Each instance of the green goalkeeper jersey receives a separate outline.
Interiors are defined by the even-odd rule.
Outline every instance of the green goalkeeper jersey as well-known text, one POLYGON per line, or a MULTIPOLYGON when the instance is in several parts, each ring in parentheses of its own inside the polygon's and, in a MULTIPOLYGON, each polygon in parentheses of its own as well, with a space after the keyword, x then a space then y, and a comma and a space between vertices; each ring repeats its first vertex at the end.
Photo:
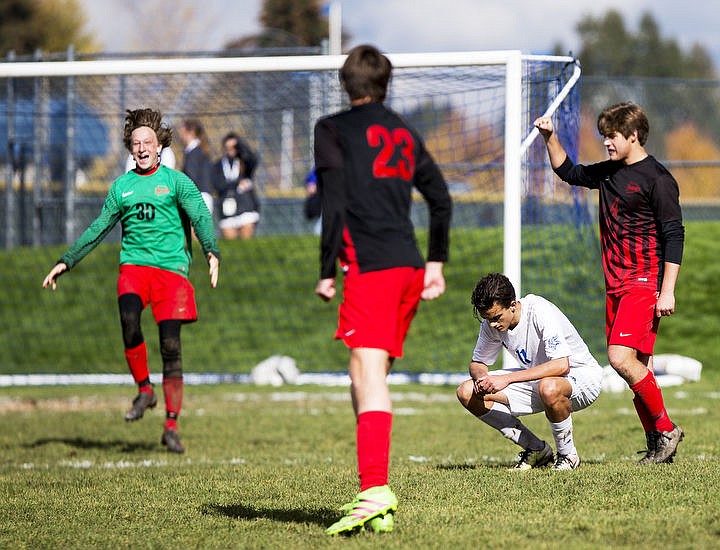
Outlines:
POLYGON ((120 220, 122 228, 120 263, 161 268, 187 277, 191 261, 191 224, 194 229, 205 255, 211 252, 219 258, 219 253, 211 214, 194 182, 183 173, 161 165, 151 175, 140 175, 131 170, 114 181, 109 191, 100 214, 60 259, 70 269, 98 245, 120 220))

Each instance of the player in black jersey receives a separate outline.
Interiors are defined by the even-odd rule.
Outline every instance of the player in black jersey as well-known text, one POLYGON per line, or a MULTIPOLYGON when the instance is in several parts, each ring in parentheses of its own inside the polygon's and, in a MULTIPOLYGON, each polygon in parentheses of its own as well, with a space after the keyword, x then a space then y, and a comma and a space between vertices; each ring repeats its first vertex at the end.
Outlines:
POLYGON ((660 317, 672 315, 675 310, 674 290, 680 267, 684 243, 684 230, 677 183, 668 170, 644 149, 649 132, 649 124, 642 107, 633 103, 621 103, 607 108, 599 115, 597 125, 610 159, 587 166, 573 164, 561 145, 549 117, 540 117, 534 123, 545 140, 552 167, 560 178, 571 184, 600 190, 600 231, 606 288, 606 332, 610 364, 627 383, 635 395, 634 404, 646 434, 647 450, 640 463, 644 464, 672 462, 679 443, 684 437, 682 429, 670 420, 652 368, 652 358, 660 317))
POLYGON ((352 49, 340 71, 340 80, 351 101, 351 108, 319 120, 315 128, 315 162, 322 209, 321 268, 316 294, 328 302, 335 296, 336 263, 340 263, 344 277, 343 296, 335 338, 343 340, 350 351, 349 369, 353 407, 357 420, 356 436, 360 494, 342 510, 347 514, 326 530, 328 534, 349 533, 366 525, 376 531, 392 531, 397 500, 388 485, 388 469, 392 419, 392 407, 386 377, 395 359, 402 356, 404 340, 421 299, 432 300, 445 292, 445 283, 442 268, 448 257, 449 231, 452 204, 445 181, 418 133, 399 116, 383 104, 392 71, 391 62, 373 46, 361 45, 352 49), (429 205, 430 221, 427 264, 418 248, 410 215, 413 187, 420 192, 429 205))

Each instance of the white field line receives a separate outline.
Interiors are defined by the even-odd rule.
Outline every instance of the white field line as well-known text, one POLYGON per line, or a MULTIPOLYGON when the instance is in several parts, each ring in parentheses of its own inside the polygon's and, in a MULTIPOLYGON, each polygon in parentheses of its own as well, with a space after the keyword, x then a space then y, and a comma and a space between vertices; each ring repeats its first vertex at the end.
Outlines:
MULTIPOLYGON (((133 385, 133 380, 130 374, 12 374, 10 375, 0 375, 0 387, 23 386, 103 385, 133 385)), ((451 384, 458 385, 469 376, 464 373, 428 373, 414 374, 398 372, 389 374, 388 381, 390 385, 400 385, 414 383, 429 385, 442 385, 451 384)), ((253 384, 251 374, 213 373, 184 373, 184 381, 186 385, 213 385, 226 383, 253 384)), ((300 373, 291 385, 349 386, 350 380, 347 373, 323 372, 316 373, 300 373)), ((163 377, 159 374, 151 374, 151 383, 161 383, 163 377)))
MULTIPOLYGON (((131 398, 90 396, 86 397, 70 396, 63 398, 36 398, 0 396, 0 414, 37 411, 80 412, 112 409, 125 410, 131 398)), ((296 403, 305 405, 310 402, 329 402, 350 403, 350 392, 311 392, 303 391, 260 393, 248 391, 227 393, 220 396, 214 396, 213 399, 241 403, 296 403)), ((455 391, 428 394, 412 392, 391 392, 391 398, 395 404, 408 404, 456 403, 455 391)), ((196 398, 194 408, 186 409, 186 414, 204 416, 208 411, 207 404, 200 398, 196 398)), ((417 414, 418 410, 409 406, 395 407, 395 415, 410 415, 417 414)))
MULTIPOLYGON (((0 465, 0 469, 27 470, 47 470, 59 468, 80 470, 99 469, 111 470, 132 469, 170 468, 202 466, 244 465, 249 463, 246 459, 234 457, 229 459, 221 460, 198 460, 186 459, 180 462, 168 460, 145 459, 136 461, 127 460, 113 461, 71 460, 61 460, 54 464, 44 463, 5 463, 0 465)), ((478 457, 432 457, 409 455, 399 460, 405 462, 423 464, 478 466, 489 464, 503 464, 508 463, 508 457, 483 455, 478 457)), ((583 457, 588 464, 597 464, 606 462, 606 455, 601 455, 583 457)), ((718 457, 714 455, 698 455, 693 457, 683 456, 683 460, 693 460, 702 461, 707 460, 717 461, 718 457)), ((304 459, 278 458, 279 462, 287 465, 304 464, 309 463, 304 459)), ((619 458, 622 462, 637 462, 637 455, 629 455, 619 458)), ((332 460, 328 458, 322 462, 332 460)))

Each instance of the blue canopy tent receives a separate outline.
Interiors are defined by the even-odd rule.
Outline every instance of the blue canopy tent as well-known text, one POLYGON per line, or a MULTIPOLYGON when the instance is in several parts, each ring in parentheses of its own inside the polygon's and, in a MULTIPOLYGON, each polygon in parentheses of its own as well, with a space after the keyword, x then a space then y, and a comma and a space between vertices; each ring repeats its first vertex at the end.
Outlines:
POLYGON ((38 103, 32 99, 22 98, 14 100, 9 106, 6 99, 0 99, 0 141, 7 143, 7 147, 0 149, 0 162, 6 164, 10 161, 16 170, 21 169, 35 157, 35 148, 40 147, 39 151, 41 162, 47 163, 50 168, 51 180, 62 181, 66 171, 68 139, 68 129, 72 124, 72 158, 76 167, 85 167, 95 158, 108 154, 108 132, 105 124, 97 114, 85 104, 78 102, 73 105, 72 112, 68 111, 66 98, 51 98, 42 104, 44 108, 38 109, 38 103), (13 114, 13 125, 8 124, 11 110, 13 114), (41 134, 47 137, 41 139, 41 134))

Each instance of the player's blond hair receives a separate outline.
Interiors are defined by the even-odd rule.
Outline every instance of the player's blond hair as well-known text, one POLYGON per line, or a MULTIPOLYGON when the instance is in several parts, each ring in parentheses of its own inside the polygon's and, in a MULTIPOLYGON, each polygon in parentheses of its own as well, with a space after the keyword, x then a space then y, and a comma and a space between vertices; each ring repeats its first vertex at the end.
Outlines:
POLYGON ((160 111, 147 108, 142 109, 130 110, 126 111, 124 131, 123 136, 124 144, 127 150, 132 152, 132 134, 135 129, 142 127, 148 127, 154 131, 162 147, 170 147, 172 140, 172 132, 169 126, 162 121, 162 115, 160 111))

